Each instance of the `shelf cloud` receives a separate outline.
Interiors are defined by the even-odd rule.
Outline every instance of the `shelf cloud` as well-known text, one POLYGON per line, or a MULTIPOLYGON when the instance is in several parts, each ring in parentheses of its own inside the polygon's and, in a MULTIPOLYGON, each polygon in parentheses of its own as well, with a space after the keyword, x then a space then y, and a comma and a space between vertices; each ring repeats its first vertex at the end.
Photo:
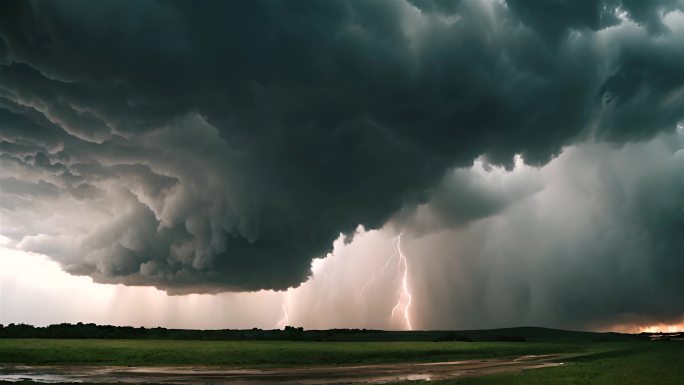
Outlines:
MULTIPOLYGON (((357 227, 404 229, 417 243, 448 231, 479 232, 462 243, 472 245, 470 263, 500 263, 506 251, 508 264, 549 255, 540 266, 557 262, 592 264, 607 287, 629 285, 627 272, 639 273, 646 258, 657 283, 648 294, 670 301, 684 291, 672 273, 680 270, 684 217, 681 133, 684 116, 684 7, 683 1, 553 1, 538 7, 524 1, 308 1, 286 2, 249 0, 225 2, 52 1, 5 1, 0 4, 0 200, 3 233, 13 247, 46 254, 72 274, 91 276, 96 282, 154 286, 175 294, 288 289, 309 279, 312 259, 326 256, 340 233, 352 236, 357 227), (557 176, 539 172, 565 148, 572 148, 557 176), (623 163, 615 164, 609 149, 625 147, 623 163), (569 178, 550 195, 547 178, 569 178), (499 185, 485 180, 486 168, 498 170, 499 185), (509 174, 519 159, 527 170, 509 174), (572 247, 566 245, 582 234, 582 242, 572 247), (641 150, 628 149, 655 141, 641 150)), ((550 293, 582 295, 580 271, 572 266, 550 293)), ((441 243, 423 247, 438 254, 441 243)), ((597 311, 620 311, 597 305, 597 311)), ((571 315, 580 302, 566 308, 571 315)), ((473 280, 488 275, 478 271, 473 280)), ((644 308, 659 303, 643 301, 644 308)))

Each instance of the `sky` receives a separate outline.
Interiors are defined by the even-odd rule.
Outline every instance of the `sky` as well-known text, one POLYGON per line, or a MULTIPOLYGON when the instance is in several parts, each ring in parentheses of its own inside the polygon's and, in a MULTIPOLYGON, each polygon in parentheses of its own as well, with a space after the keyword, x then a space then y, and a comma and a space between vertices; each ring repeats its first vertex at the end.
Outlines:
POLYGON ((335 1, 62 1, 7 1, 0 3, 0 323, 22 322, 40 325, 63 322, 192 328, 281 328, 470 329, 529 325, 588 330, 668 330, 684 326, 684 69, 684 4, 681 0, 627 1, 439 1, 421 0, 335 1))

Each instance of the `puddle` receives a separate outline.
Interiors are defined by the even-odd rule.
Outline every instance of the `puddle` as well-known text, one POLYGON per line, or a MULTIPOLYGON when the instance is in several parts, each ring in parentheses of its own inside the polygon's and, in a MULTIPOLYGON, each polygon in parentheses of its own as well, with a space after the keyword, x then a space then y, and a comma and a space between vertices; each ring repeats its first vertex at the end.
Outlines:
POLYGON ((78 366, 73 365, 55 366, 35 366, 0 364, 0 381, 9 382, 18 382, 24 380, 47 384, 62 383, 84 383, 187 384, 206 384, 257 385, 274 383, 314 385, 318 384, 365 383, 380 384, 401 381, 422 381, 441 380, 464 376, 480 375, 508 371, 516 371, 563 365, 550 360, 559 359, 559 355, 541 355, 502 359, 470 360, 428 363, 405 363, 357 366, 333 366, 300 368, 252 369, 229 368, 201 366, 155 367, 78 366))

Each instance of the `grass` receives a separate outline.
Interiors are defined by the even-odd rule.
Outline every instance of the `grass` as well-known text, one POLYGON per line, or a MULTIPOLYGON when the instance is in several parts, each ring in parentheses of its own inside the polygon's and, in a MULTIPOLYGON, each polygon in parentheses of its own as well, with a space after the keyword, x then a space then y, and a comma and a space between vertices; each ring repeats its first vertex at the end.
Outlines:
POLYGON ((489 385, 493 384, 502 385, 573 385, 577 384, 588 385, 679 385, 684 384, 684 342, 645 342, 625 344, 617 343, 613 345, 593 346, 597 351, 593 354, 565 362, 564 366, 523 371, 522 372, 459 378, 455 380, 438 381, 429 383, 444 385, 450 384, 459 385, 489 385))
POLYGON ((510 357, 530 354, 563 353, 582 353, 586 355, 565 361, 564 366, 511 373, 462 378, 435 383, 442 384, 473 385, 496 384, 510 385, 519 384, 531 385, 540 384, 563 385, 576 384, 599 385, 608 384, 677 385, 684 384, 684 342, 677 341, 665 342, 594 342, 590 341, 552 342, 304 342, 282 341, 184 341, 162 340, 57 340, 35 339, 0 339, 0 362, 37 365, 78 364, 105 365, 220 365, 246 367, 275 367, 441 361, 474 358, 510 357))
POLYGON ((305 342, 283 341, 184 341, 162 340, 61 340, 39 339, 0 339, 0 362, 46 365, 51 364, 139 365, 214 365, 270 367, 403 362, 429 362, 470 358, 484 358, 565 352, 587 351, 580 343, 493 342, 305 342))

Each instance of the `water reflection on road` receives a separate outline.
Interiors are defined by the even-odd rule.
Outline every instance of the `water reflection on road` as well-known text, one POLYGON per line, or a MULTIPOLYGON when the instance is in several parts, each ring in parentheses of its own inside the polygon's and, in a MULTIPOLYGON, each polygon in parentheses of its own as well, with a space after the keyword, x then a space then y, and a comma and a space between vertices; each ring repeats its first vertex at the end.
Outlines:
POLYGON ((509 371, 516 371, 561 365, 559 355, 544 355, 499 359, 473 360, 428 363, 406 363, 356 366, 327 366, 303 368, 245 369, 199 366, 160 367, 73 366, 32 366, 0 364, 0 381, 16 382, 27 380, 43 383, 125 383, 148 384, 233 384, 257 385, 275 383, 300 384, 383 383, 412 380, 439 380, 465 376, 488 374, 509 371))

